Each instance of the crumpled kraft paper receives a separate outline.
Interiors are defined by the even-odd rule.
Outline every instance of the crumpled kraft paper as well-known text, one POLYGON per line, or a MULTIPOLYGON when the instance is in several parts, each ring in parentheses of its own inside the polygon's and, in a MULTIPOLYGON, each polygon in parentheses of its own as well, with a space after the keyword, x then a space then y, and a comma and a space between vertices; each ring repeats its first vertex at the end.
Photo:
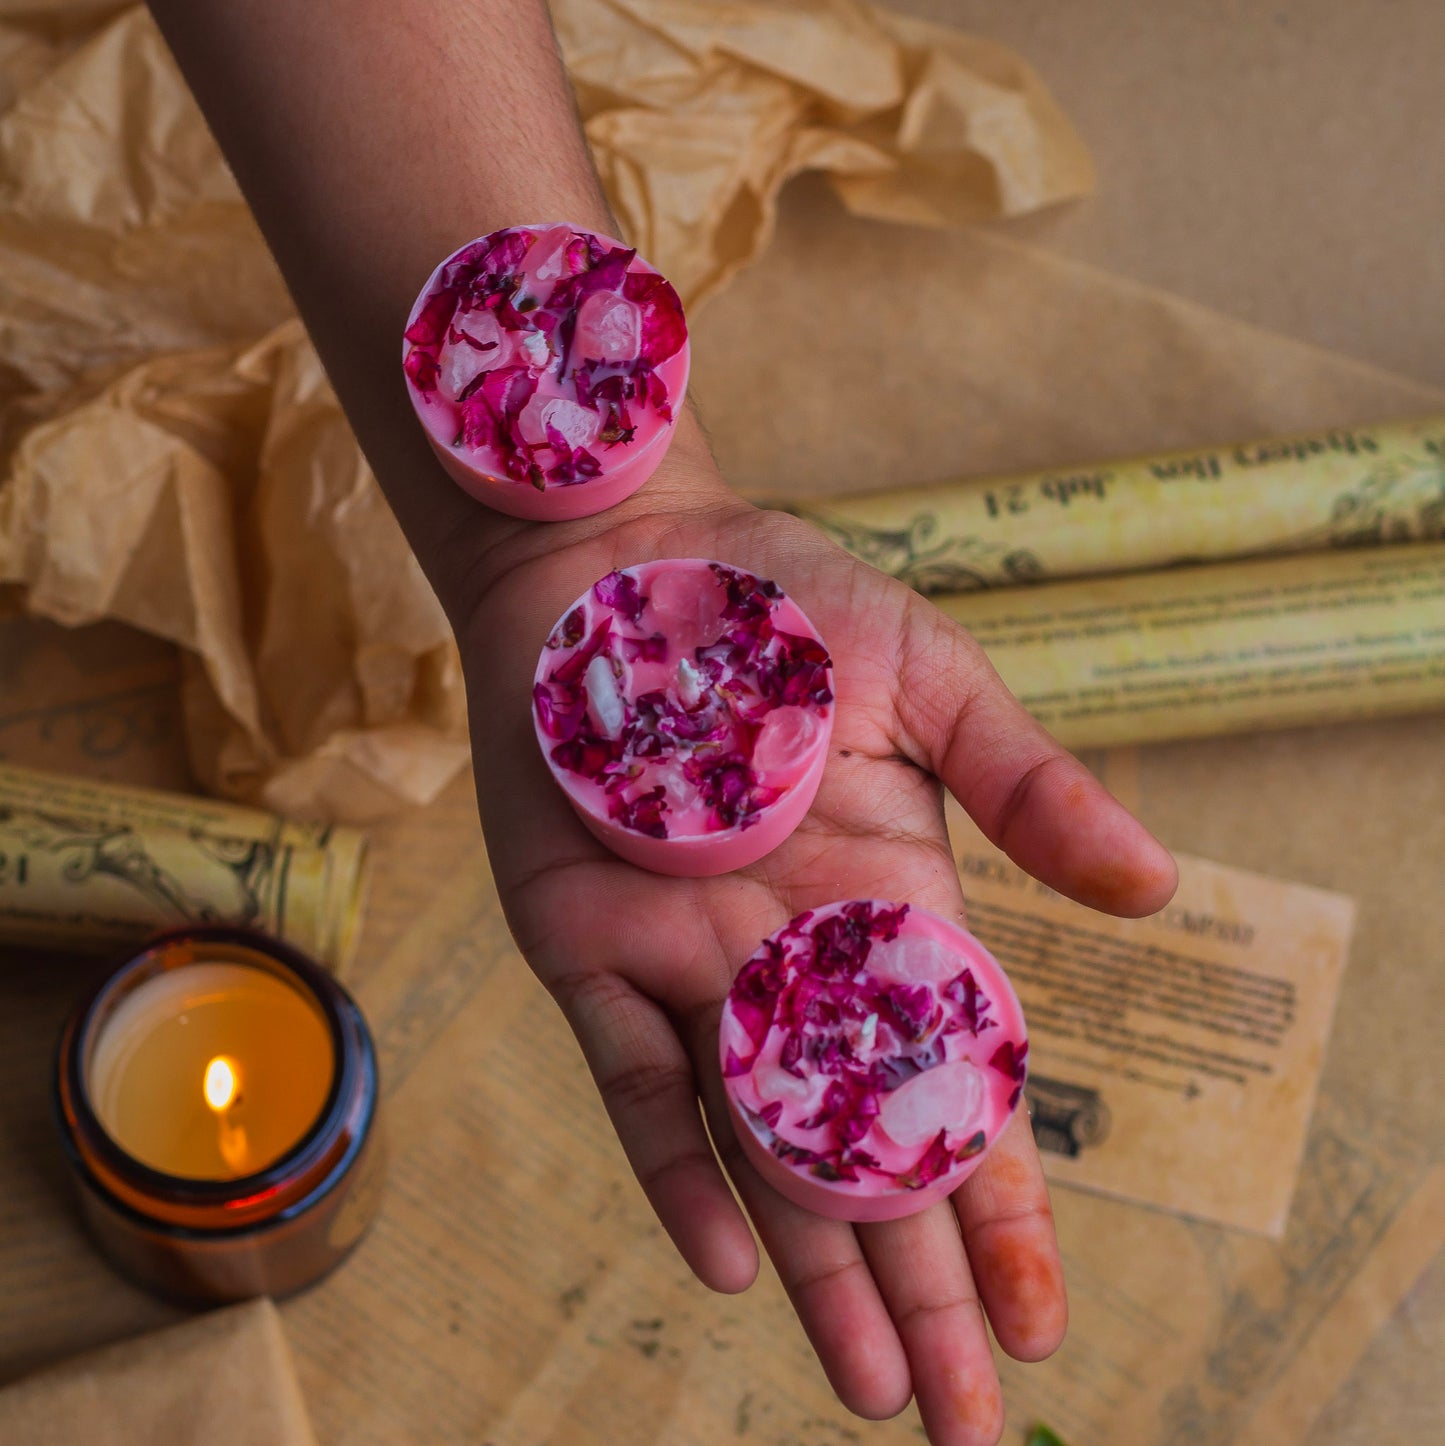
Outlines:
MULTIPOLYGON (((185 703, 192 768, 207 789, 293 815, 358 821, 431 798, 467 761, 460 669, 442 615, 370 476, 261 239, 157 32, 142 9, 0 0, 0 239, 0 582, 20 584, 28 610, 73 625, 111 616, 174 641, 187 651, 185 703)), ((599 166, 624 228, 695 303, 759 254, 770 238, 776 192, 801 169, 825 170, 849 207, 871 216, 941 225, 1018 212, 1085 191, 1092 177, 1084 148, 1032 73, 1007 50, 845 0, 715 4, 699 0, 556 0, 557 23, 599 166)))
POLYGON ((822 171, 850 211, 878 219, 931 226, 958 225, 1029 211, 1092 190, 1093 169, 1084 145, 1034 73, 1015 54, 995 44, 849 0, 552 0, 554 18, 599 170, 625 234, 668 274, 689 306, 711 294, 759 254, 773 233, 776 195, 788 179, 805 170, 822 171))
POLYGON ((95 395, 32 426, 16 447, 0 502, 0 579, 23 584, 29 610, 73 626, 110 616, 174 641, 188 652, 184 698, 193 768, 207 789, 294 816, 360 820, 433 797, 467 760, 459 665, 445 619, 361 457, 299 323, 292 320, 253 347, 168 356, 140 365, 95 395))
POLYGON ((82 1355, 0 1390, 0 1440, 30 1446, 135 1446, 142 1442, 179 1446, 316 1446, 279 1316, 270 1300, 258 1299, 82 1355))
MULTIPOLYGON (((238 191, 157 31, 141 7, 130 8, 77 43, 75 10, 95 16, 94 6, 65 7, 57 0, 39 20, 0 18, 0 58, 14 45, 31 72, 0 121, 0 389, 53 389, 77 377, 163 353, 255 339, 291 314, 289 299, 238 191), (52 43, 53 68, 36 76, 37 42, 49 39, 66 19, 73 25, 69 43, 52 43)), ((30 6, 6 5, 25 16, 30 6)))

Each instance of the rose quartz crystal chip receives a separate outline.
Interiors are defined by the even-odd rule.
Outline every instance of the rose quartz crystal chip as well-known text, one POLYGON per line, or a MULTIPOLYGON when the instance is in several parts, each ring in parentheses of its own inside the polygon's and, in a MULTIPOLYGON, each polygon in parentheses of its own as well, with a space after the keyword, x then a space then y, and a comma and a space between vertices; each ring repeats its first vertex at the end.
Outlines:
POLYGON ((689 649, 711 646, 721 637, 725 624, 723 611, 728 601, 726 588, 710 570, 680 569, 659 575, 653 582, 650 595, 652 607, 659 621, 682 647, 689 649))
POLYGON ((787 786, 796 781, 806 767, 816 733, 820 725, 814 712, 804 707, 782 706, 770 713, 759 731, 753 754, 753 767, 763 781, 774 786, 787 786))
POLYGON ((927 937, 913 935, 876 943, 870 953, 870 969, 879 976, 898 983, 940 983, 958 974, 957 955, 940 941, 927 937))
POLYGON ((953 1191, 975 1169, 1021 1099, 1028 1049, 1022 1012, 1005 973, 977 940, 958 925, 914 906, 855 899, 809 910, 769 937, 736 976, 721 1016, 718 1052, 736 1134, 751 1163, 782 1195, 818 1213, 857 1222, 894 1219, 927 1207, 953 1191))
POLYGON ((640 313, 638 307, 624 298, 611 293, 599 292, 588 297, 578 310, 575 343, 578 353, 585 358, 610 363, 631 361, 637 358, 640 347, 640 313))
POLYGON ((520 413, 519 429, 524 439, 538 445, 549 440, 549 429, 561 435, 571 448, 589 448, 599 435, 602 424, 601 419, 594 410, 562 398, 549 398, 538 395, 529 400, 520 413))
POLYGON ((919 1073, 883 1097, 878 1124, 897 1145, 909 1146, 926 1145, 943 1130, 967 1136, 982 1124, 981 1113, 987 1091, 981 1070, 969 1060, 959 1059, 919 1073))
POLYGON ((577 235, 570 226, 556 225, 540 232, 534 244, 531 265, 532 276, 539 282, 552 283, 564 277, 575 274, 568 257, 568 252, 577 235))
POLYGON ((769 1100, 803 1102, 810 1098, 811 1092, 808 1082, 777 1064, 760 1064, 756 1071, 760 1089, 769 1100))

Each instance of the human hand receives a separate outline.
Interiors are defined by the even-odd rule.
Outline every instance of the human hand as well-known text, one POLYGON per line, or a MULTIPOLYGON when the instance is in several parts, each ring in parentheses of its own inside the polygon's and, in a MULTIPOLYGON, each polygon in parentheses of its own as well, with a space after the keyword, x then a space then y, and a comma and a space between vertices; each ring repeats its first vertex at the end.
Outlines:
POLYGON ((758 1269, 754 1241, 717 1164, 721 1156, 841 1401, 863 1417, 892 1416, 914 1395, 934 1446, 996 1442, 1003 1412, 984 1316, 1005 1352, 1025 1361, 1044 1358, 1060 1344, 1067 1319, 1062 1273, 1042 1171, 1025 1115, 1017 1114, 978 1170, 947 1202, 901 1221, 856 1226, 810 1214, 777 1195, 740 1153, 727 1112, 717 1061, 718 1015, 733 976, 762 938, 804 909, 841 898, 872 897, 911 902, 960 919, 964 905, 943 822, 941 779, 994 842, 1050 887, 1106 912, 1137 916, 1163 906, 1175 886, 1168 854, 1019 707, 969 637, 921 597, 844 554, 807 524, 738 502, 705 465, 669 464, 631 503, 583 523, 511 529, 468 576, 473 595, 453 605, 468 681, 479 800, 494 872, 517 943, 575 1031, 631 1165, 658 1217, 699 1279, 722 1292, 746 1289, 758 1269), (530 688, 537 657, 550 627, 582 590, 614 568, 668 556, 715 558, 777 581, 817 625, 833 657, 836 712, 827 771, 813 809, 793 836, 758 864, 720 878, 686 879, 649 874, 614 857, 579 823, 539 755, 531 719, 530 688))
POLYGON ((726 492, 685 415, 661 469, 634 498, 598 517, 538 528, 489 515, 443 476, 417 428, 397 370, 397 343, 418 284, 459 241, 522 217, 561 217, 611 230, 541 0, 434 0, 418 7, 359 0, 344 7, 266 0, 231 6, 149 0, 262 226, 378 480, 456 627, 467 674, 481 810, 495 873, 516 939, 576 1031, 628 1156, 659 1217, 700 1279, 720 1290, 743 1290, 757 1269, 753 1240, 721 1174, 696 1104, 700 1093, 720 1152, 841 1399, 861 1415, 897 1412, 914 1392, 936 1446, 996 1439, 1001 1407, 982 1312, 1005 1350, 1027 1359, 1048 1354, 1063 1335, 1066 1305, 1045 1190, 1026 1122, 1019 1115, 951 1202, 900 1222, 855 1227, 807 1214, 775 1194, 741 1159, 722 1100, 715 1045, 718 1012, 733 975, 761 939, 806 906, 852 896, 891 897, 959 918, 963 901, 944 832, 939 778, 1015 860, 1058 890, 1115 913, 1146 913, 1166 901, 1174 880, 1169 857, 1021 711, 966 635, 920 598, 847 557, 801 522, 742 506, 726 492), (611 568, 666 556, 709 556, 777 580, 819 627, 834 660, 837 707, 827 774, 811 814, 787 843, 756 865, 726 877, 690 881, 649 875, 610 856, 578 822, 540 757, 530 719, 530 685, 541 642, 564 607, 611 568), (316 55, 326 54, 327 84, 316 85, 316 55))

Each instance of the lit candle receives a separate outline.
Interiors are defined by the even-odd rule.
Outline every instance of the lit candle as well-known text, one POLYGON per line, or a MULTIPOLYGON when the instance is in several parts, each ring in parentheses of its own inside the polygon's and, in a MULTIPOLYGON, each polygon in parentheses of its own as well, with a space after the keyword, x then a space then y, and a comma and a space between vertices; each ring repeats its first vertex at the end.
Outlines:
POLYGON ((236 1122, 232 1113, 240 1105, 239 1080, 234 1063, 221 1055, 208 1062, 203 1081, 203 1093, 208 1106, 218 1117, 218 1137, 220 1153, 228 1168, 236 1175, 248 1173, 253 1167, 250 1163, 250 1150, 244 1125, 236 1122))
POLYGON ((265 1168, 292 1147, 318 1119, 334 1073, 333 1048, 325 1019, 316 1000, 271 972, 245 964, 199 959, 184 968, 159 973, 126 995, 96 1037, 88 1073, 89 1097, 103 1128, 129 1155, 158 1171, 191 1179, 231 1179, 265 1168))
POLYGON ((880 1221, 915 1213, 951 1193, 976 1169, 1021 1099, 1028 1047, 1020 1004, 1001 967, 966 929, 915 906, 851 900, 803 913, 765 941, 735 979, 722 1013, 719 1054, 736 1132, 748 1158, 781 1194, 816 1213, 853 1221, 880 1221))
POLYGON ((361 1014, 337 982, 299 954, 274 940, 226 928, 200 928, 159 940, 120 966, 76 1011, 62 1036, 56 1076, 62 1131, 79 1183, 85 1218, 102 1249, 126 1271, 162 1293, 213 1300, 292 1291, 323 1274, 353 1245, 376 1207, 381 1161, 374 1124, 377 1095, 374 1051, 361 1014))
POLYGON ((689 349, 681 302, 670 284, 622 243, 569 224, 505 228, 469 243, 443 261, 423 287, 408 319, 403 344, 403 366, 412 405, 442 465, 462 488, 497 510, 536 521, 578 518, 609 508, 636 490, 659 464, 674 429, 688 379, 689 349))
POLYGON ((548 766, 586 826, 620 857, 656 872, 690 877, 742 868, 773 850, 795 829, 813 802, 824 770, 833 717, 831 663, 822 641, 802 610, 774 584, 735 567, 699 559, 654 561, 611 573, 575 602, 548 636, 534 679, 534 724, 548 766))

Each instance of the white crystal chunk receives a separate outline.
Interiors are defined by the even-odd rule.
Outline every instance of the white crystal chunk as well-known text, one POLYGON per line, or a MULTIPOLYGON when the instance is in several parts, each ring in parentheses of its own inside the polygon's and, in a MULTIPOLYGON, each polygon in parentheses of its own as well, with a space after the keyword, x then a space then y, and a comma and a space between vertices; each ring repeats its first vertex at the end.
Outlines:
POLYGON ((654 786, 661 785, 665 791, 665 798, 669 806, 675 813, 683 811, 697 802, 697 790, 694 784, 687 778, 681 761, 674 759, 658 767, 650 777, 649 782, 654 786))
POLYGON ((678 698, 684 708, 692 709, 700 702, 702 694, 702 677, 696 667, 684 657, 679 661, 677 671, 677 686, 678 698))
POLYGON ((530 366, 544 369, 551 357, 551 350, 546 336, 538 330, 523 335, 518 345, 518 350, 530 366))
POLYGON ((612 363, 636 360, 640 349, 640 309, 618 293, 599 291, 587 297, 578 310, 574 344, 578 354, 583 358, 612 363))
POLYGON ((940 984, 957 977, 966 966, 958 955, 933 939, 915 936, 902 936, 889 941, 877 941, 872 944, 866 962, 868 970, 878 977, 900 984, 940 984))
POLYGON ((927 1144, 943 1129, 951 1136, 973 1134, 981 1124, 986 1088, 980 1070, 967 1060, 957 1060, 936 1066, 915 1076, 895 1090, 882 1096, 878 1123, 892 1140, 904 1147, 927 1144))
POLYGON ((503 364, 511 356, 510 338, 502 330, 492 312, 480 310, 462 314, 455 318, 451 329, 463 334, 456 341, 448 340, 438 354, 439 388, 451 400, 457 400, 476 377, 503 364))
POLYGON ((605 656, 597 656, 590 661, 584 675, 584 686, 588 700, 588 714, 594 726, 603 737, 614 740, 620 736, 626 719, 626 708, 613 673, 610 659, 605 656))

